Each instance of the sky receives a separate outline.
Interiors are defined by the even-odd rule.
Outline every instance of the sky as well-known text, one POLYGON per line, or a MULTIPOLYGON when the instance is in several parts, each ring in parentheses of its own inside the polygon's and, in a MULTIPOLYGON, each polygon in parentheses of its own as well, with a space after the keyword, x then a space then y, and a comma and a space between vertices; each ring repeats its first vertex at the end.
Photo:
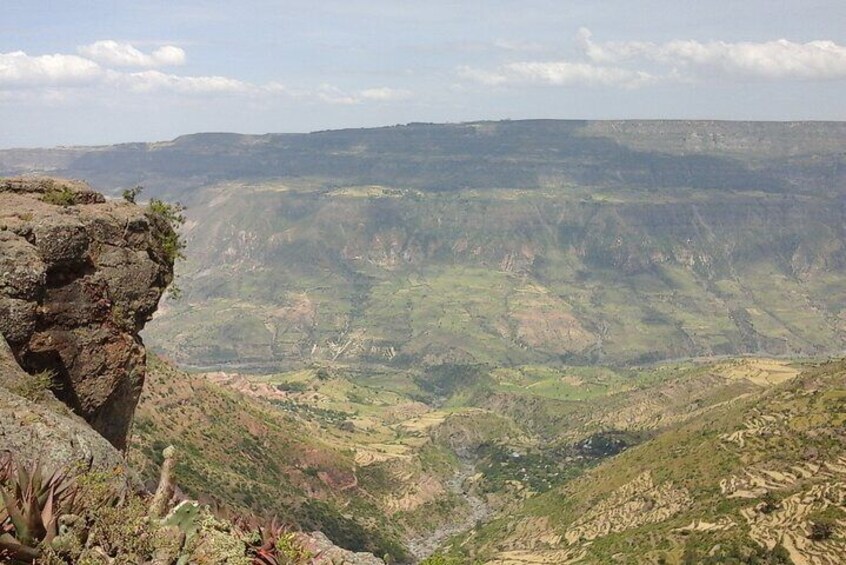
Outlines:
POLYGON ((242 0, 225 2, 201 0, 0 0, 0 148, 104 144, 171 139, 184 134, 212 131, 251 133, 296 132, 409 123, 537 118, 612 119, 846 120, 846 0, 511 0, 457 1, 429 0, 242 0))

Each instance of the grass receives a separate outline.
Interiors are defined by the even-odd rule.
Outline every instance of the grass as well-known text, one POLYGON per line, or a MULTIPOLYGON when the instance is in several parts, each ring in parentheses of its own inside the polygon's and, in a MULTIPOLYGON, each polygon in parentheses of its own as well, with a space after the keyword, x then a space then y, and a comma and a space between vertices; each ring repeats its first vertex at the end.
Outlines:
POLYGON ((42 201, 51 204, 64 207, 71 206, 76 203, 76 193, 68 187, 64 186, 61 188, 52 188, 42 195, 42 201))
POLYGON ((44 400, 51 396, 51 391, 57 391, 61 384, 57 381, 55 372, 48 369, 32 375, 28 375, 19 382, 13 382, 12 391, 21 396, 33 402, 39 402, 44 400))
POLYGON ((527 394, 561 400, 584 400, 603 396, 629 389, 632 385, 632 379, 623 371, 616 371, 607 368, 577 367, 562 368, 536 365, 530 365, 511 368, 498 368, 492 374, 500 390, 517 394, 527 394))

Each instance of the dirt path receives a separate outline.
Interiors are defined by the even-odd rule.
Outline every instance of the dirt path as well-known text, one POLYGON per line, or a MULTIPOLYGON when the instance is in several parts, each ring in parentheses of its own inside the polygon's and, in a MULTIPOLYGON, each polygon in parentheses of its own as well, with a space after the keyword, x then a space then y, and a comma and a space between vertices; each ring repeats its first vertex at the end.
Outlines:
POLYGON ((460 497, 466 502, 468 512, 460 516, 456 521, 445 524, 424 536, 412 539, 407 542, 408 548, 418 562, 433 554, 439 546, 452 536, 470 529, 475 526, 478 521, 483 520, 490 516, 492 512, 484 500, 472 493, 465 491, 463 487, 464 482, 476 473, 475 467, 467 462, 463 462, 460 468, 446 483, 447 489, 460 497))

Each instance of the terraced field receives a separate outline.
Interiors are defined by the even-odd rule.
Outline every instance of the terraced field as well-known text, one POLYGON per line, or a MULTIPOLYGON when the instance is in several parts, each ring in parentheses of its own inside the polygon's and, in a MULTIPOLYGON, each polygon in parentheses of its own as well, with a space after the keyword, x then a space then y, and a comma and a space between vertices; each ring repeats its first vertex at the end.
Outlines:
POLYGON ((438 549, 462 563, 607 563, 637 555, 637 562, 697 562, 789 556, 796 563, 829 564, 843 550, 846 406, 846 366, 752 358, 704 362, 683 362, 636 369, 620 369, 530 365, 513 367, 450 365, 403 373, 389 367, 330 364, 261 376, 219 372, 187 375, 157 363, 138 416, 134 456, 153 474, 156 463, 151 447, 174 440, 188 456, 179 472, 188 492, 212 492, 217 503, 264 513, 277 513, 302 526, 330 528, 337 538, 413 562, 438 549), (808 538, 816 520, 829 525, 831 535, 819 541, 808 538), (234 419, 219 412, 235 403, 234 419), (190 422, 197 433, 187 433, 180 422, 190 422))
POLYGON ((761 563, 842 564, 846 549, 846 362, 833 362, 803 370, 769 361, 749 360, 708 367, 716 373, 766 385, 762 388, 661 423, 652 437, 557 488, 513 505, 506 514, 453 540, 448 549, 463 558, 492 564, 636 562, 641 563, 761 563))

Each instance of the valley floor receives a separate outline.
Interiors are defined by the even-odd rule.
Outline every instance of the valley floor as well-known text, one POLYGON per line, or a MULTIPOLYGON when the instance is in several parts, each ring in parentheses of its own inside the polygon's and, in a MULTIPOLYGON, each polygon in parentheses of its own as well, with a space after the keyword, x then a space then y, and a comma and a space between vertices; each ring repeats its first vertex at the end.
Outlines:
POLYGON ((189 456, 181 472, 189 494, 210 493, 217 503, 267 514, 279 514, 306 529, 322 529, 334 542, 412 563, 438 553, 427 562, 510 564, 534 563, 683 562, 837 563, 846 550, 846 482, 846 364, 768 359, 734 359, 705 362, 680 362, 640 369, 528 366, 509 368, 457 365, 436 366, 419 373, 376 367, 328 365, 263 376, 218 373, 186 374, 157 361, 137 416, 134 458, 153 474, 155 447, 174 441, 189 456), (824 539, 813 539, 815 528, 826 529, 824 539), (179 423, 192 422, 191 433, 179 423), (198 416, 208 425, 197 428, 198 416))

